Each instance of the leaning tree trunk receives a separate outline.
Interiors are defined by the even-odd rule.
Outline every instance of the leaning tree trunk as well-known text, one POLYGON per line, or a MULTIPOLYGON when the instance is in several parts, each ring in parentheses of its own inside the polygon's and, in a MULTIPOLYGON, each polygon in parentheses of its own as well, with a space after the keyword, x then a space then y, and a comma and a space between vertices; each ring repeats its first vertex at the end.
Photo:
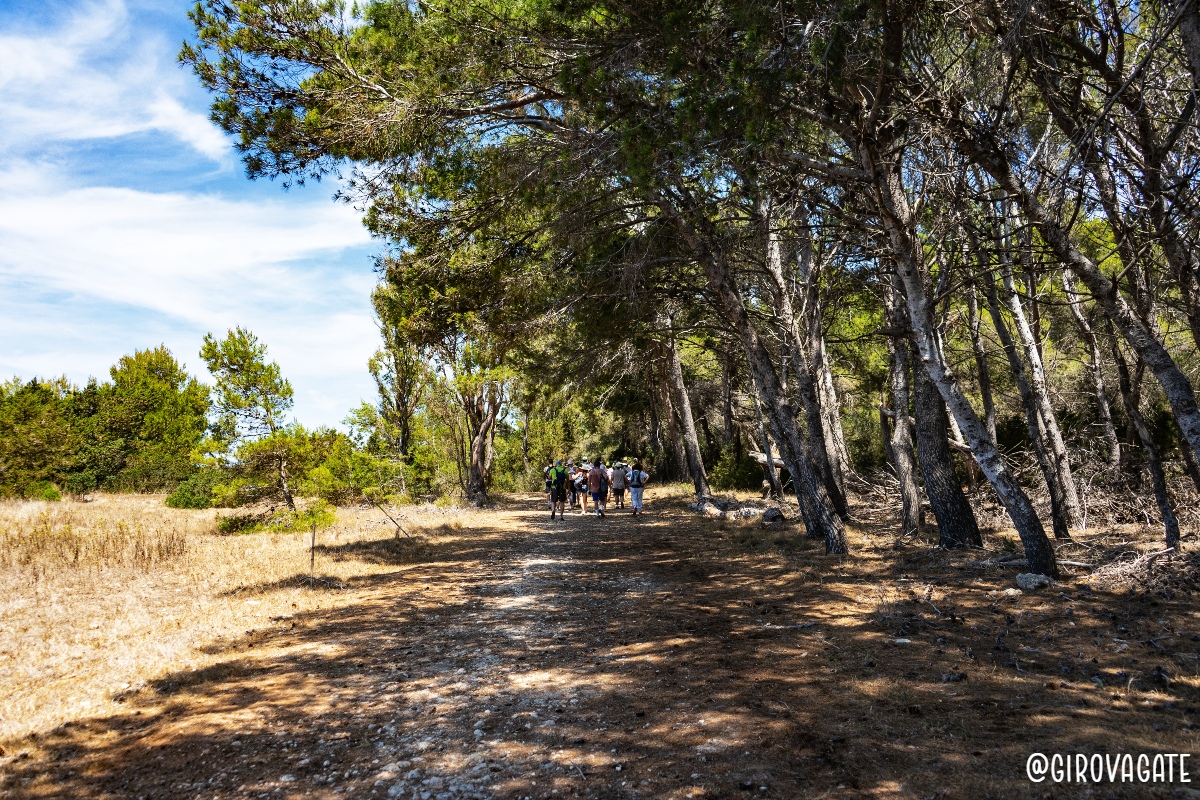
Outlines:
POLYGON ((1050 399, 1048 386, 1038 339, 1025 314, 1017 292, 1013 274, 1011 259, 1002 250, 1000 260, 1006 303, 1011 315, 1029 367, 1027 375, 1031 392, 1031 399, 1035 405, 1040 422, 1039 427, 1045 434, 1043 440, 1050 459, 1050 465, 1055 472, 1067 528, 1080 528, 1082 521, 1082 511, 1074 478, 1070 465, 1068 452, 1050 399))
MULTIPOLYGON (((703 268, 718 311, 734 329, 744 350, 749 371, 761 395, 766 416, 781 452, 781 457, 791 473, 801 511, 809 536, 824 539, 827 554, 843 554, 849 552, 844 528, 813 465, 812 457, 797 428, 793 410, 784 392, 770 355, 753 326, 730 267, 721 253, 710 248, 707 238, 699 234, 683 216, 670 198, 662 194, 656 199, 659 207, 703 268)), ((703 225, 703 217, 697 213, 696 218, 703 225)))
POLYGON ((1160 452, 1140 410, 1139 403, 1132 390, 1128 366, 1113 332, 1111 321, 1106 321, 1112 343, 1113 356, 1118 368, 1119 386, 1127 417, 1134 426, 1146 457, 1156 501, 1163 521, 1166 543, 1168 547, 1179 547, 1180 533, 1178 522, 1168 491, 1160 452))
POLYGON ((933 305, 925 289, 926 274, 921 246, 915 238, 916 221, 902 186, 900 171, 878 162, 872 142, 858 147, 864 168, 876 181, 876 199, 903 286, 908 307, 910 323, 924 367, 942 395, 948 410, 956 419, 979 466, 1006 507, 1024 546, 1030 571, 1054 577, 1058 575, 1055 552, 1032 503, 1020 486, 966 396, 944 356, 939 333, 934 321, 933 305))
POLYGON ((958 479, 949 442, 949 419, 940 395, 925 371, 919 367, 919 357, 913 378, 914 390, 914 410, 917 450, 926 493, 939 527, 939 546, 947 550, 982 546, 982 539, 975 515, 958 479))
POLYGON ((769 203, 761 203, 759 210, 762 223, 766 229, 767 247, 766 267, 774 285, 773 298, 776 312, 784 329, 784 336, 795 382, 796 392, 804 409, 808 433, 808 444, 812 453, 812 459, 837 514, 844 520, 848 518, 848 506, 841 484, 836 478, 827 447, 824 420, 812 371, 805 353, 791 299, 791 291, 784 273, 786 257, 784 243, 772 226, 772 210, 769 203))
POLYGON ((909 417, 910 395, 910 374, 909 351, 903 333, 908 327, 899 306, 902 301, 899 289, 894 286, 888 297, 888 323, 893 333, 888 344, 890 360, 890 382, 893 398, 893 426, 891 444, 901 500, 901 536, 917 535, 921 529, 921 500, 916 478, 916 460, 913 442, 913 427, 909 417))
POLYGON ((1063 283, 1071 313, 1081 337, 1089 349, 1091 359, 1090 364, 1090 374, 1097 405, 1097 415, 1108 463, 1114 469, 1119 468, 1121 459, 1120 445, 1115 428, 1107 395, 1103 371, 1102 353, 1096 336, 1083 312, 1081 300, 1075 288, 1073 276, 1069 268, 1063 270, 1063 283))
POLYGON ((1027 376, 1024 363, 1004 319, 1000 308, 993 275, 989 272, 985 277, 985 292, 992 321, 1009 363, 1011 372, 1019 393, 1026 418, 1028 435, 1050 496, 1053 531, 1056 539, 1070 539, 1070 534, 1060 481, 1060 476, 1045 442, 1045 430, 1027 376))
POLYGON ((963 151, 989 173, 1008 194, 1015 199, 1025 216, 1036 225, 1043 239, 1057 258, 1083 281, 1099 306, 1143 362, 1148 365, 1161 385, 1183 434, 1194 455, 1200 460, 1200 411, 1192 384, 1153 331, 1137 315, 1111 280, 1075 244, 1070 234, 1041 202, 1034 191, 1017 179, 1003 150, 994 141, 974 136, 953 122, 950 127, 963 151))
POLYGON ((668 381, 674 393, 682 428, 684 450, 698 502, 711 495, 699 443, 690 400, 683 378, 682 366, 674 336, 668 336, 663 344, 666 356, 668 381))
POLYGON ((996 411, 992 391, 986 349, 981 329, 981 321, 976 287, 977 277, 973 276, 967 291, 968 307, 968 320, 974 358, 977 372, 977 381, 984 411, 986 429, 991 439, 996 441, 996 411))

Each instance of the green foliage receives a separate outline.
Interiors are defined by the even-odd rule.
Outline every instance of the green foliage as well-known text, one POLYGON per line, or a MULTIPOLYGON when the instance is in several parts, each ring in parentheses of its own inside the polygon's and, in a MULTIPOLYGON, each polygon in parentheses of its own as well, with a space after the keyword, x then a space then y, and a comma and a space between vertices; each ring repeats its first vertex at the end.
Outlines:
POLYGON ((202 509, 217 505, 214 501, 214 492, 224 477, 219 469, 212 468, 206 468, 198 471, 182 482, 173 493, 166 498, 165 503, 168 507, 179 508, 202 509))
POLYGON ((200 354, 216 381, 214 409, 219 417, 217 427, 230 441, 265 436, 274 433, 285 424, 284 415, 293 406, 293 390, 289 382, 283 378, 278 364, 266 361, 266 347, 249 331, 239 327, 228 331, 225 339, 219 341, 210 333, 205 336, 200 354))
POLYGON ((56 502, 61 500, 62 496, 57 487, 47 481, 38 481, 29 486, 25 495, 26 499, 56 502))
POLYGON ((160 491, 174 488, 194 470, 192 453, 202 441, 207 427, 208 391, 179 364, 164 346, 123 357, 110 371, 111 382, 92 381, 80 388, 63 379, 21 382, 15 379, 0 385, 0 495, 21 496, 35 483, 49 481, 77 496, 98 489, 113 491, 160 491))
POLYGON ((744 453, 739 460, 733 445, 728 445, 722 451, 719 461, 709 472, 709 480, 711 487, 718 490, 753 489, 761 488, 765 470, 753 458, 744 453))
POLYGON ((315 525, 318 529, 329 528, 336 520, 336 508, 320 498, 309 503, 306 507, 295 510, 280 508, 264 514, 256 511, 238 512, 217 516, 217 525, 220 532, 228 534, 243 534, 263 532, 276 533, 293 533, 309 531, 315 525))

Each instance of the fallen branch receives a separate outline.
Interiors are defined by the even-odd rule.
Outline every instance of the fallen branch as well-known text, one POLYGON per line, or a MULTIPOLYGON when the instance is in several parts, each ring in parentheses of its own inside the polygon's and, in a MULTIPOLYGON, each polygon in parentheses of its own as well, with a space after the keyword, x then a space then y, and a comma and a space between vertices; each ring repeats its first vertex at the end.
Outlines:
POLYGON ((372 500, 373 504, 382 511, 395 526, 398 532, 404 534, 404 536, 410 539, 412 538, 396 519, 379 503, 373 499, 372 500))

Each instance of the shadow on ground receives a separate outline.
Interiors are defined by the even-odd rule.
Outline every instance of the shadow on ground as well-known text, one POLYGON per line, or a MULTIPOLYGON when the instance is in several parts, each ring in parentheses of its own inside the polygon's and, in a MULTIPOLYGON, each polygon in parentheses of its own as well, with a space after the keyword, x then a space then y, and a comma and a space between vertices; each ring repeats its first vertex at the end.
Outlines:
MULTIPOLYGON (((792 530, 707 522, 671 505, 641 519, 572 517, 552 524, 534 511, 497 511, 495 526, 460 532, 454 540, 420 547, 390 538, 361 545, 326 545, 323 554, 398 565, 397 572, 354 582, 355 603, 347 608, 279 619, 275 626, 217 646, 227 660, 207 669, 167 674, 146 690, 120 699, 112 714, 70 724, 29 743, 28 756, 5 759, 3 793, 22 798, 402 797, 428 800, 537 797, 1007 798, 1079 795, 1083 788, 1030 785, 1023 771, 1030 752, 1189 752, 1196 745, 1196 684, 1182 673, 1197 625, 1189 607, 1094 593, 1068 584, 1045 596, 1005 599, 1006 578, 970 570, 970 555, 938 553, 859 531, 854 559, 827 557, 792 530)), ((1119 785, 1099 787, 1097 797, 1172 797, 1172 789, 1119 785)))

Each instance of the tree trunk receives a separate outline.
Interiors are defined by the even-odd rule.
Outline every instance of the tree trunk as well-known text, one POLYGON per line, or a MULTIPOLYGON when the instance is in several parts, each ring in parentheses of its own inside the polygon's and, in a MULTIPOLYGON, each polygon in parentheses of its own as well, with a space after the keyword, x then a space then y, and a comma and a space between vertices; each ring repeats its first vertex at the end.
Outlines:
POLYGON ((287 481, 286 460, 283 456, 279 456, 276 460, 280 489, 285 502, 291 512, 295 512, 296 508, 293 496, 287 481))
POLYGON ((1111 321, 1106 321, 1112 343, 1113 355, 1118 370, 1120 391, 1127 416, 1135 428, 1139 438, 1141 446, 1146 457, 1156 501, 1163 521, 1166 546, 1171 547, 1179 547, 1180 532, 1177 518, 1170 500, 1160 453, 1140 410, 1137 398, 1133 395, 1128 366, 1113 332, 1111 321))
POLYGON ((924 367, 940 392, 949 412, 955 417, 981 469, 1006 507, 1023 544, 1031 571, 1053 577, 1058 575, 1055 553, 1034 507, 1020 486, 970 403, 945 359, 933 314, 933 307, 925 288, 926 276, 920 244, 915 238, 915 220, 903 189, 899 170, 877 162, 876 152, 865 143, 858 148, 865 169, 876 181, 876 199, 901 279, 908 307, 910 323, 924 367))
POLYGON ((682 480, 692 478, 688 471, 688 462, 681 430, 681 426, 670 387, 668 356, 665 352, 665 346, 659 343, 655 346, 659 352, 656 373, 659 396, 666 422, 666 440, 664 444, 669 467, 663 476, 674 480, 682 480))
POLYGON ((972 277, 967 295, 968 303, 969 325, 973 352, 977 373, 977 380, 984 412, 986 430, 991 440, 996 441, 996 411, 993 397, 985 344, 982 334, 976 284, 977 278, 972 277))
POLYGON ((1045 429, 1029 384, 1024 364, 1002 314, 992 273, 981 270, 985 277, 985 292, 993 324, 1009 362, 1011 372, 1018 390, 1026 417, 1028 434, 1051 499, 1052 525, 1056 539, 1070 539, 1070 530, 1065 511, 1059 473, 1055 467, 1052 457, 1045 443, 1045 429))
POLYGON ((1016 289, 1011 259, 1003 246, 1000 251, 1000 263, 1006 303, 1010 312, 1028 364, 1028 377, 1031 399, 1035 406, 1039 420, 1038 429, 1044 432, 1043 442, 1049 458, 1049 466, 1053 468, 1067 528, 1079 528, 1082 523, 1082 511, 1066 448, 1049 395, 1049 391, 1038 339, 1028 321, 1016 289))
POLYGON ((673 391, 682 426, 683 446, 698 501, 711 496, 699 443, 690 400, 683 378, 682 366, 674 336, 668 336, 663 345, 666 354, 668 380, 673 391))
POLYGON ((835 476, 826 443, 825 425, 813 375, 805 353, 791 299, 791 291, 784 273, 787 258, 783 241, 772 225, 773 212, 768 202, 759 204, 761 221, 766 230, 767 246, 766 267, 774 285, 773 299, 776 312, 782 324, 797 395, 805 412, 808 434, 808 443, 815 466, 837 514, 844 520, 848 518, 848 507, 841 485, 835 476))
MULTIPOLYGON (((791 473, 802 515, 809 535, 824 540, 827 554, 849 553, 844 528, 813 465, 812 457, 796 426, 794 413, 784 393, 770 355, 752 324, 731 270, 721 253, 710 248, 706 238, 701 236, 683 216, 670 198, 661 194, 657 199, 658 206, 689 248, 704 271, 718 311, 735 330, 744 350, 749 371, 761 393, 765 414, 780 449, 781 457, 791 473)), ((697 222, 704 224, 703 215, 695 214, 697 222)))
POLYGON ((1200 460, 1200 413, 1193 386, 1162 343, 1131 308, 1114 283, 1086 256, 1074 244, 1069 233, 1042 204, 1035 193, 1013 175, 1007 158, 995 143, 974 137, 955 126, 956 141, 972 159, 987 171, 1018 204, 1026 217, 1034 223, 1056 257, 1086 285, 1100 307, 1137 354, 1155 374, 1174 412, 1182 432, 1194 455, 1200 460))
MULTIPOLYGON (((910 375, 909 350, 902 332, 909 329, 900 307, 902 293, 894 284, 892 290, 888 295, 887 302, 889 328, 894 332, 888 343, 890 362, 890 383, 892 391, 894 413, 891 446, 898 480, 901 503, 901 536, 917 535, 921 530, 921 498, 916 479, 916 461, 913 442, 913 428, 910 418, 910 375)), ((895 284, 899 278, 893 278, 895 284)))
POLYGON ((811 368, 815 377, 817 401, 821 414, 825 445, 833 477, 841 495, 845 497, 845 478, 849 462, 840 415, 840 409, 827 350, 823 325, 823 309, 818 268, 815 262, 815 252, 811 230, 807 225, 802 224, 798 268, 804 288, 804 301, 802 305, 802 315, 808 341, 808 352, 811 368))
POLYGON ((760 436, 762 440, 762 451, 766 458, 765 468, 771 488, 777 498, 783 499, 783 489, 776 469, 770 439, 764 421, 759 398, 756 392, 752 398, 760 436))
POLYGON ((722 419, 725 444, 733 447, 736 460, 740 460, 742 456, 740 437, 740 432, 735 424, 733 410, 733 386, 734 380, 732 358, 724 354, 719 360, 721 368, 722 386, 722 419))
POLYGON ((482 395, 475 402, 475 417, 472 421, 472 437, 469 448, 469 461, 467 475, 466 495, 468 500, 477 506, 487 502, 487 493, 489 481, 490 455, 490 445, 492 430, 497 418, 501 403, 496 389, 492 387, 487 390, 486 401, 482 395))
POLYGON ((926 493, 939 527, 939 547, 946 549, 957 549, 971 547, 982 547, 982 539, 973 510, 963 491, 954 467, 953 456, 949 441, 949 419, 943 402, 934 385, 920 365, 918 356, 913 378, 914 390, 914 410, 917 451, 926 493))
MULTIPOLYGON (((880 433, 886 463, 896 471, 897 467, 896 456, 892 444, 893 433, 889 414, 887 408, 886 399, 881 391, 879 411, 880 433)), ((891 360, 890 349, 889 351, 889 366, 891 360)), ((890 366, 889 368, 889 386, 890 384, 890 366)), ((889 338, 889 347, 892 342, 889 338)))
POLYGON ((1120 467, 1121 451, 1112 417, 1110 404, 1107 397, 1103 369, 1102 355, 1098 340, 1083 312, 1081 299, 1076 291, 1072 272, 1068 268, 1063 270, 1063 283, 1071 313, 1081 337, 1090 351, 1090 374, 1097 405, 1097 416, 1107 461, 1114 470, 1120 467))

